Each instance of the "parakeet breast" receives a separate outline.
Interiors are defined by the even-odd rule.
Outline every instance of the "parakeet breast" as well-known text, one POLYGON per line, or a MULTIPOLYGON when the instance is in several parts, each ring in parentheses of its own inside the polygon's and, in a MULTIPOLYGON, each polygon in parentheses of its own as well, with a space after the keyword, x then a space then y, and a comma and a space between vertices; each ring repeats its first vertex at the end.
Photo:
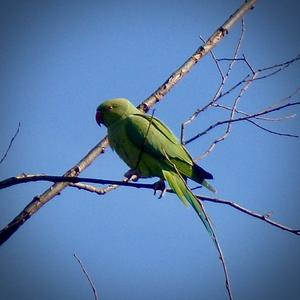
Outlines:
POLYGON ((128 166, 132 169, 137 169, 142 177, 163 177, 162 171, 162 167, 161 162, 150 155, 143 150, 143 145, 137 146, 130 138, 127 133, 126 126, 126 119, 123 119, 118 122, 112 126, 108 127, 108 136, 109 142, 111 147, 128 166))

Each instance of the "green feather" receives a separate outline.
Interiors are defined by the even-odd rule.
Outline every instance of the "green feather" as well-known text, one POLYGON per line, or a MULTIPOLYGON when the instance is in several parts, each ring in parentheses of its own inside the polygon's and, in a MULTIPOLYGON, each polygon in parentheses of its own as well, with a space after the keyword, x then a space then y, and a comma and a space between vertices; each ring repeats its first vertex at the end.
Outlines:
MULTIPOLYGON (((210 221, 201 203, 197 198, 192 192, 186 183, 184 179, 178 171, 177 167, 173 163, 173 170, 163 170, 164 179, 165 178, 172 189, 187 207, 189 203, 192 206, 200 218, 215 243, 216 243, 216 239, 215 234, 210 221)), ((164 150, 165 157, 169 162, 170 160, 168 156, 164 150)))
POLYGON ((212 239, 215 240, 215 237, 213 229, 208 217, 201 203, 192 192, 188 186, 187 185, 185 181, 181 176, 181 175, 173 171, 167 170, 163 170, 163 173, 164 177, 170 186, 171 188, 176 194, 178 196, 185 206, 189 206, 189 204, 193 207, 196 212, 205 226, 210 235, 214 238, 212 239))

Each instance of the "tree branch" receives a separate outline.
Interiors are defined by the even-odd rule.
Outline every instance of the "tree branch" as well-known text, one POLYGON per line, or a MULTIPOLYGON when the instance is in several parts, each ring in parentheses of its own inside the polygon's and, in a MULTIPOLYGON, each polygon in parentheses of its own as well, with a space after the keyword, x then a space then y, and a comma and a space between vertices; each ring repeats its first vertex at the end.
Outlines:
POLYGON ((205 157, 210 154, 218 143, 223 141, 228 137, 231 132, 232 126, 232 122, 236 113, 237 106, 242 96, 246 91, 255 78, 257 74, 258 73, 254 73, 252 77, 252 80, 248 81, 240 91, 240 92, 234 101, 233 107, 232 107, 230 115, 230 118, 227 123, 227 127, 225 133, 221 136, 213 141, 207 150, 199 157, 195 159, 195 161, 203 159, 205 157))
POLYGON ((255 122, 249 119, 247 120, 246 121, 263 130, 264 131, 265 131, 272 134, 280 136, 289 137, 297 138, 300 136, 296 135, 287 133, 283 133, 276 131, 274 131, 262 126, 255 122))
POLYGON ((262 74, 267 71, 272 70, 274 70, 273 71, 267 74, 259 76, 255 78, 255 81, 261 80, 273 76, 289 67, 291 64, 295 62, 300 60, 300 54, 297 55, 297 56, 283 63, 270 66, 264 68, 260 68, 255 71, 248 61, 245 57, 238 59, 235 58, 231 59, 218 59, 218 61, 224 60, 228 60, 241 61, 245 62, 250 69, 252 74, 248 74, 241 80, 235 84, 221 95, 220 96, 219 98, 223 97, 229 94, 238 87, 249 80, 250 75, 255 73, 259 73, 262 74))
MULTIPOLYGON (((291 119, 296 117, 296 114, 294 113, 286 116, 274 118, 266 117, 260 117, 262 116, 255 117, 255 119, 265 121, 275 122, 282 121, 286 119, 291 119)), ((215 103, 211 105, 214 107, 216 107, 231 111, 233 109, 230 107, 219 103, 215 103)), ((237 113, 245 116, 249 116, 252 115, 248 113, 240 110, 236 110, 237 113)))
MULTIPOLYGON (((237 122, 248 120, 260 116, 276 111, 286 108, 291 106, 300 105, 300 101, 298 102, 288 103, 286 104, 266 109, 263 111, 246 116, 233 119, 230 119, 216 122, 216 123, 208 127, 207 129, 191 138, 184 143, 187 144, 202 136, 206 134, 213 129, 221 125, 237 122)), ((296 138, 300 137, 297 135, 289 135, 296 138)))
MULTIPOLYGON (((209 51, 216 65, 222 79, 218 89, 217 90, 212 100, 201 108, 199 108, 190 116, 188 120, 187 120, 181 124, 181 143, 184 144, 184 129, 201 113, 207 109, 211 106, 222 96, 222 92, 226 82, 232 70, 235 63, 235 59, 231 61, 225 74, 224 75, 218 61, 215 56, 213 51, 209 51)), ((237 58, 238 55, 240 50, 245 31, 245 26, 244 19, 242 19, 241 32, 237 45, 234 52, 234 58, 237 58)), ((202 41, 204 41, 202 37, 200 37, 202 41)))
POLYGON ((215 203, 224 204, 232 207, 246 214, 259 219, 269 224, 285 231, 286 231, 290 232, 299 236, 300 234, 300 229, 294 229, 287 226, 281 224, 270 219, 270 215, 268 214, 260 214, 251 210, 248 209, 234 202, 227 200, 218 198, 214 198, 200 195, 196 196, 203 201, 207 201, 215 203))
POLYGON ((95 300, 99 300, 101 298, 98 298, 97 290, 90 276, 86 270, 82 262, 78 256, 74 253, 73 255, 79 264, 90 285, 92 289, 94 297, 95 300))
POLYGON ((11 148, 14 141, 18 134, 20 129, 21 124, 19 121, 17 129, 14 135, 11 139, 6 151, 0 161, 0 164, 4 161, 7 156, 8 153, 11 148))
POLYGON ((44 174, 26 174, 24 173, 17 176, 8 178, 0 182, 0 189, 4 189, 14 185, 31 182, 43 181, 47 181, 55 183, 64 183, 68 185, 71 184, 74 186, 84 189, 84 185, 79 185, 76 183, 83 182, 87 183, 104 184, 108 184, 122 186, 126 186, 138 188, 149 188, 153 189, 155 184, 144 184, 132 182, 119 181, 113 180, 109 180, 93 178, 78 177, 68 176, 51 176, 44 174))
MULTIPOLYGON (((240 89, 242 90, 255 81, 270 77, 287 68, 293 63, 300 60, 300 54, 293 58, 285 62, 271 66, 255 70, 250 64, 244 54, 242 58, 237 58, 244 31, 244 22, 242 22, 242 28, 241 33, 234 55, 233 59, 217 59, 212 51, 211 54, 216 64, 222 79, 221 83, 215 95, 212 100, 201 108, 197 109, 188 120, 181 124, 181 141, 184 145, 195 140, 207 132, 203 132, 185 141, 183 132, 186 126, 190 124, 201 113, 210 107, 221 107, 231 111, 231 112, 240 112, 237 108, 237 97, 235 100, 235 104, 231 107, 225 106, 218 103, 221 98, 231 93, 238 87, 244 83, 244 88, 240 89), (236 61, 243 61, 251 71, 251 74, 247 74, 244 78, 224 92, 223 89, 228 78, 228 75, 236 61), (224 60, 230 62, 226 75, 224 75, 220 66, 219 62, 224 60), (269 70, 273 71, 267 74, 259 76, 258 75, 269 70)), ((269 118, 262 118, 259 113, 250 115, 249 114, 242 113, 248 117, 233 120, 232 115, 229 120, 218 122, 208 128, 208 131, 222 124, 228 124, 227 128, 224 134, 220 137, 214 140, 207 151, 206 151, 200 156, 195 159, 196 161, 202 159, 212 152, 217 144, 218 143, 225 140, 229 136, 231 124, 237 121, 247 121, 250 123, 267 132, 281 136, 292 137, 299 137, 296 135, 277 132, 266 128, 258 124, 250 118, 267 120, 269 118)), ((295 92, 287 97, 285 100, 289 99, 300 90, 297 88, 295 92)))
MULTIPOLYGON (((72 187, 74 187, 80 190, 85 190, 90 192, 95 193, 99 195, 104 195, 109 192, 117 188, 120 185, 115 184, 111 184, 108 186, 104 188, 99 188, 89 184, 85 184, 81 183, 77 182, 79 183, 70 183, 69 185, 72 187)), ((124 182, 123 180, 122 182, 124 182)))

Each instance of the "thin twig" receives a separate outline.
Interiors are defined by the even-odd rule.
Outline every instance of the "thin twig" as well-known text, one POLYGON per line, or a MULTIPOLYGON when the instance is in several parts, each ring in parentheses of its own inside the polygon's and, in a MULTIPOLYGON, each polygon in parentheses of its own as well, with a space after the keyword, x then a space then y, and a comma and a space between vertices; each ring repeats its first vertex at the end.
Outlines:
POLYGON ((90 276, 86 270, 82 262, 78 256, 74 253, 73 255, 78 262, 81 268, 89 283, 92 289, 94 295, 94 299, 97 300, 101 299, 99 298, 98 297, 97 290, 90 276))
MULTIPOLYGON (((242 61, 247 64, 247 65, 251 71, 252 75, 253 74, 257 72, 261 74, 265 72, 271 70, 275 70, 267 74, 261 76, 257 76, 254 81, 265 79, 274 75, 284 70, 290 66, 293 63, 299 60, 300 60, 300 55, 298 55, 292 59, 289 60, 280 64, 277 64, 263 68, 260 68, 255 71, 254 69, 249 63, 245 56, 243 54, 243 58, 227 58, 217 59, 218 62, 223 61, 232 61, 230 62, 242 61)), ((251 74, 247 74, 243 79, 236 83, 227 90, 221 94, 220 95, 217 100, 222 99, 220 98, 224 97, 232 92, 241 85, 245 83, 249 80, 251 74)))
MULTIPOLYGON (((264 117, 258 116, 260 117, 255 117, 255 119, 265 121, 275 122, 282 121, 286 119, 291 119, 296 117, 296 114, 294 113, 286 116, 275 118, 264 117)), ((232 108, 223 104, 217 103, 215 103, 211 106, 221 108, 227 110, 232 110, 232 108)), ((250 116, 251 114, 248 113, 240 110, 236 109, 236 112, 239 114, 246 116, 250 116)))
MULTIPOLYGON (((277 68, 281 70, 287 67, 293 63, 298 60, 300 60, 300 54, 297 55, 297 56, 289 60, 282 63, 277 64, 270 66, 258 69, 257 71, 261 73, 265 71, 272 70, 273 70, 277 68)), ((231 58, 220 58, 216 60, 218 61, 242 61, 247 63, 252 72, 256 72, 254 70, 247 61, 244 55, 243 56, 242 58, 235 58, 237 57, 231 58)), ((272 75, 274 75, 273 73, 272 75)))
POLYGON ((95 186, 88 184, 86 184, 78 182, 76 183, 70 183, 69 185, 73 187, 75 187, 80 190, 85 190, 90 192, 95 193, 99 195, 103 195, 117 188, 119 186, 117 185, 110 185, 104 188, 99 188, 95 186))
POLYGON ((203 201, 207 201, 215 203, 224 204, 232 207, 246 214, 259 219, 269 224, 285 231, 287 231, 299 236, 300 234, 300 229, 294 229, 287 226, 281 224, 270 219, 270 215, 268 214, 260 214, 251 210, 248 209, 234 202, 227 200, 218 198, 214 198, 200 195, 201 196, 196 196, 203 201))
MULTIPOLYGON (((211 49, 210 53, 217 67, 221 77, 221 82, 212 100, 206 104, 202 107, 197 109, 186 121, 181 124, 181 143, 184 144, 184 131, 185 127, 191 123, 197 118, 199 114, 203 112, 210 107, 217 101, 221 98, 223 94, 222 92, 226 82, 227 81, 235 63, 235 60, 231 61, 225 74, 225 76, 223 73, 217 59, 216 58, 213 51, 211 49)), ((244 37, 245 29, 245 25, 244 20, 242 17, 241 28, 241 33, 236 47, 234 53, 234 59, 238 56, 242 43, 244 37)), ((202 37, 200 37, 203 41, 204 41, 202 37)))
MULTIPOLYGON (((298 55, 298 56, 283 63, 274 65, 264 68, 258 69, 254 72, 258 72, 261 74, 269 70, 275 69, 275 70, 267 74, 259 76, 256 77, 254 81, 257 81, 268 78, 272 76, 273 76, 289 67, 291 64, 299 60, 300 60, 300 55, 298 55)), ((249 80, 250 74, 247 74, 244 78, 235 84, 230 88, 223 93, 219 98, 224 97, 229 94, 233 91, 238 87, 243 84, 249 80)), ((251 70, 252 75, 253 73, 253 69, 249 64, 245 58, 241 58, 243 59, 238 59, 238 61, 241 60, 245 62, 250 68, 251 70)), ((232 59, 235 60, 236 62, 236 59, 232 59)))
POLYGON ((233 122, 236 111, 237 106, 241 98, 245 92, 246 92, 250 85, 258 74, 259 73, 254 73, 252 77, 253 80, 249 80, 240 91, 240 92, 234 101, 234 104, 231 111, 230 116, 230 117, 227 123, 227 127, 223 135, 213 141, 209 147, 200 157, 196 157, 195 160, 195 161, 203 159, 205 157, 211 153, 214 149, 217 144, 223 141, 230 135, 232 126, 232 121, 231 123, 232 120, 233 122))
POLYGON ((295 58, 291 59, 288 61, 278 64, 272 65, 274 66, 270 66, 263 68, 259 69, 258 71, 262 72, 264 71, 271 70, 275 68, 284 68, 290 65, 295 62, 295 61, 300 60, 300 52, 295 58))
POLYGON ((17 129, 14 135, 11 139, 6 151, 0 161, 0 164, 4 161, 7 156, 8 153, 10 149, 11 148, 14 141, 18 134, 20 129, 21 124, 19 121, 17 129))
POLYGON ((262 129, 262 130, 275 135, 287 137, 297 138, 300 136, 296 135, 287 133, 284 133, 276 131, 271 130, 263 126, 262 126, 255 122, 249 119, 247 120, 245 121, 247 121, 259 128, 262 129))
MULTIPOLYGON (((220 259, 222 265, 225 278, 225 283, 226 289, 228 293, 229 299, 231 300, 233 299, 233 295, 232 293, 230 279, 229 274, 227 268, 227 266, 224 255, 216 234, 215 231, 211 225, 214 237, 214 241, 219 255, 219 259, 220 259)), ((196 196, 199 203, 206 215, 208 215, 207 214, 204 207, 201 202, 201 198, 200 198, 195 195, 196 196)))
MULTIPOLYGON (((294 103, 289 103, 282 105, 274 107, 272 107, 263 111, 249 115, 250 116, 241 117, 230 120, 230 119, 217 122, 214 124, 208 127, 207 129, 191 138, 184 143, 187 144, 202 136, 206 134, 213 129, 221 125, 227 124, 230 123, 238 122, 251 119, 260 116, 276 111, 286 108, 291 106, 300 105, 300 102, 292 102, 294 103)), ((293 135, 293 137, 300 137, 297 135, 293 135)))

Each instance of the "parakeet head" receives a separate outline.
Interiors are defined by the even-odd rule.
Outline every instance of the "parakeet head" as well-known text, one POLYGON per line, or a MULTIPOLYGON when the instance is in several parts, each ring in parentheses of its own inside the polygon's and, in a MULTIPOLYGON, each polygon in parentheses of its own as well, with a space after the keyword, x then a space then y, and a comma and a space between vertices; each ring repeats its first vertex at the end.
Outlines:
POLYGON ((137 108, 127 99, 123 98, 114 98, 116 99, 111 99, 104 102, 100 105, 99 105, 97 109, 95 118, 98 125, 101 126, 101 124, 103 124, 107 127, 108 127, 114 123, 122 118, 127 116, 133 113, 139 112, 137 108))

